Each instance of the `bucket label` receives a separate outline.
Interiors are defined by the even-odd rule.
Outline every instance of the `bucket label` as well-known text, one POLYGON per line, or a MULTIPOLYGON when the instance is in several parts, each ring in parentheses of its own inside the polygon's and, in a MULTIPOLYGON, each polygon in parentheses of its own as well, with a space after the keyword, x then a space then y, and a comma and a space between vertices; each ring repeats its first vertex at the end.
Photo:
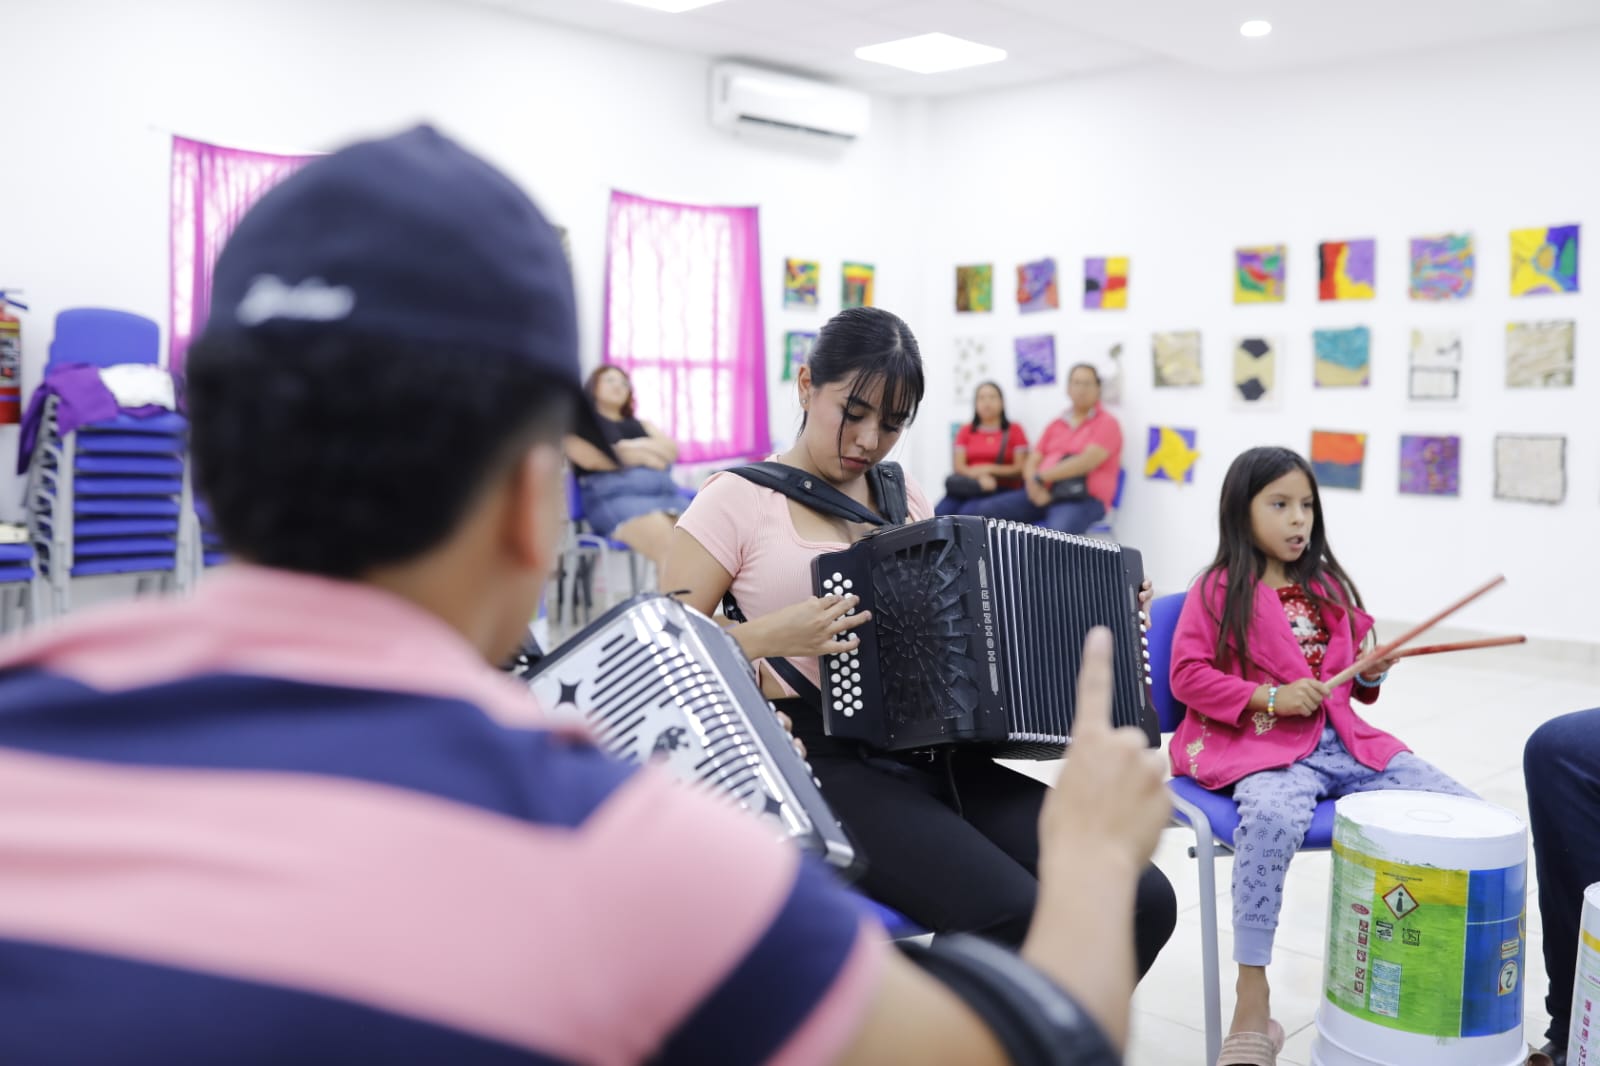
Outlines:
POLYGON ((1325 993, 1331 1004, 1362 1020, 1403 1031, 1446 1038, 1490 1036, 1521 1028, 1525 866, 1469 871, 1412 866, 1362 852, 1335 833, 1325 993))
POLYGON ((1589 907, 1585 906, 1585 926, 1581 928, 1568 1045, 1568 1062, 1573 1066, 1597 1066, 1600 1062, 1600 940, 1589 930, 1589 907))

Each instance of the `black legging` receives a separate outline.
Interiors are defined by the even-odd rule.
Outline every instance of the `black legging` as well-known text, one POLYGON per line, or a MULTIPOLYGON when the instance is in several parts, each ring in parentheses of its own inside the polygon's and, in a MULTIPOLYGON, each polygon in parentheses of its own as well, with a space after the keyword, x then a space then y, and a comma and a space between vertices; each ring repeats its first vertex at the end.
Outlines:
MULTIPOLYGON (((1038 822, 1046 785, 995 763, 982 753, 954 750, 934 758, 865 756, 859 748, 824 736, 819 713, 803 700, 783 700, 776 705, 793 719, 828 803, 866 859, 866 873, 858 884, 862 892, 932 931, 977 933, 1018 948, 1026 934, 1037 899, 1038 822)), ((1175 928, 1176 900, 1169 880, 1152 864, 1139 879, 1135 903, 1135 943, 1139 975, 1146 973, 1175 928)))

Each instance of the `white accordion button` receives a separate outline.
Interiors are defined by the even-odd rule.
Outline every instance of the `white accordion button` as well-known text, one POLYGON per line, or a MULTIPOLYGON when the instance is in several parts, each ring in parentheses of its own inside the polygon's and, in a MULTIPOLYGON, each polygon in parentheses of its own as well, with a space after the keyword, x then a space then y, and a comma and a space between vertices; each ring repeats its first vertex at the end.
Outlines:
POLYGON ((853 586, 853 581, 847 578, 843 580, 842 585, 845 590, 850 590, 853 586))
POLYGON ((838 582, 843 580, 843 576, 841 572, 834 572, 831 577, 832 582, 838 582))

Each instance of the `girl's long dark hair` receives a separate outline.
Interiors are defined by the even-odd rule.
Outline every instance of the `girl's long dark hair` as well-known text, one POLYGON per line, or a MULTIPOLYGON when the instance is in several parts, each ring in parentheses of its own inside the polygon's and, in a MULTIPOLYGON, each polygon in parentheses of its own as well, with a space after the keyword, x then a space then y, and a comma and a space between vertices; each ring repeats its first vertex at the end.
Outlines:
POLYGON ((1003 391, 995 381, 983 381, 978 384, 974 391, 974 409, 972 419, 970 423, 972 430, 977 431, 981 428, 981 420, 977 410, 976 401, 976 395, 983 387, 993 387, 1000 398, 1001 409, 999 418, 1000 426, 1002 433, 1010 428, 1010 423, 1006 413, 1004 396, 1003 391))
MULTIPOLYGON (((807 361, 812 386, 819 389, 834 382, 848 380, 852 383, 848 400, 858 400, 880 380, 883 384, 880 418, 903 419, 908 426, 913 421, 924 395, 925 383, 919 345, 906 323, 895 315, 876 306, 844 309, 822 326, 807 361)), ((844 426, 841 422, 839 438, 841 451, 844 426)), ((807 421, 802 415, 802 430, 807 421)))
POLYGON ((1257 447, 1240 454, 1231 464, 1223 484, 1219 509, 1219 541, 1217 554, 1202 575, 1201 582, 1226 578, 1226 592, 1221 616, 1212 618, 1220 630, 1214 656, 1219 664, 1231 662, 1242 664, 1249 659, 1248 640, 1258 585, 1268 561, 1254 540, 1251 502, 1269 484, 1296 469, 1304 473, 1311 487, 1314 521, 1305 552, 1296 561, 1283 565, 1287 577, 1307 590, 1307 595, 1322 606, 1344 609, 1351 604, 1360 607, 1364 604, 1355 586, 1330 550, 1316 477, 1307 461, 1293 450, 1280 447, 1257 447), (1309 586, 1316 580, 1345 602, 1318 593, 1309 586))
POLYGON ((635 417, 635 407, 633 390, 630 376, 620 367, 610 364, 601 364, 589 376, 583 388, 592 405, 594 401, 599 381, 604 374, 614 371, 623 377, 628 387, 628 398, 621 407, 620 412, 625 420, 635 417))

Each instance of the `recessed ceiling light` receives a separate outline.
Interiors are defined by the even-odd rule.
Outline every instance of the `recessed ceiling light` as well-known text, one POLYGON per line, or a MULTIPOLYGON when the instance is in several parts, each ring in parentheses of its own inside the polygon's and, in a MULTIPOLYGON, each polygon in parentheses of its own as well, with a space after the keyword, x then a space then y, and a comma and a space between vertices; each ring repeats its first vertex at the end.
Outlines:
POLYGON ((1263 20, 1250 20, 1241 24, 1239 33, 1246 37, 1264 37, 1271 33, 1272 29, 1270 22, 1263 20))
POLYGON ((920 73, 936 73, 1001 61, 1008 55, 1005 50, 977 43, 942 33, 930 33, 923 35, 857 48, 854 55, 858 58, 920 73))
POLYGON ((623 2, 668 13, 680 13, 720 2, 722 0, 620 0, 623 2))

